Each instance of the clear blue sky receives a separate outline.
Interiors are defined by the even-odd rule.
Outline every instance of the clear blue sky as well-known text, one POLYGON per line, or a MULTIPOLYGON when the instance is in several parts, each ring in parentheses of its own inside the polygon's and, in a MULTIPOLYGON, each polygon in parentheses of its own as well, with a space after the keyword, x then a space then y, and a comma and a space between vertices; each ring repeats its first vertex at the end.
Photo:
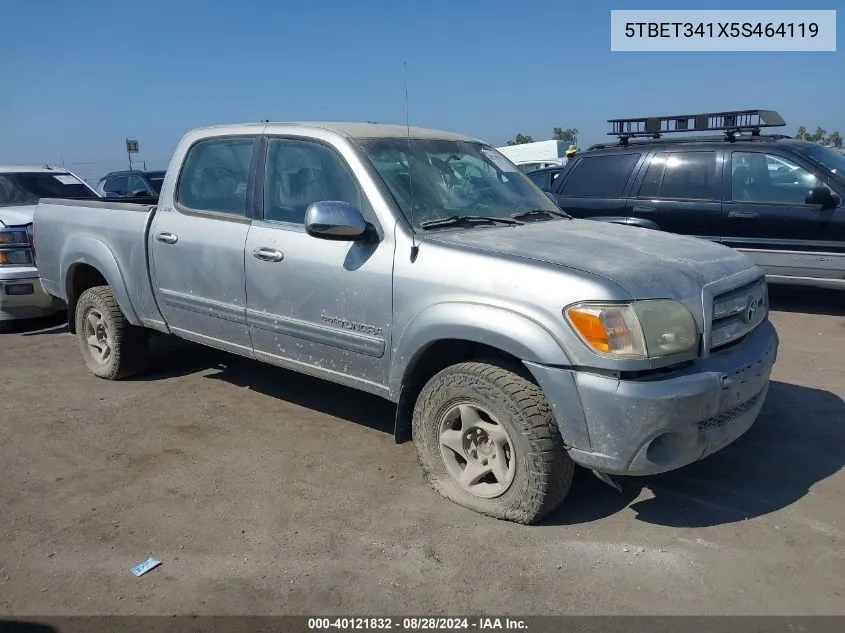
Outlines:
MULTIPOLYGON (((180 136, 191 128, 212 124, 264 120, 348 120, 405 121, 402 60, 408 61, 411 124, 461 131, 500 145, 520 131, 538 140, 550 137, 552 126, 578 127, 582 146, 604 138, 606 118, 742 108, 771 108, 782 112, 792 133, 799 124, 845 132, 845 45, 840 35, 836 53, 631 53, 610 51, 610 8, 679 8, 677 2, 614 2, 463 0, 337 1, 234 0, 117 2, 110 0, 55 2, 5 2, 0 10, 0 162, 64 162, 90 179, 125 164, 124 138, 138 138, 148 167, 164 167, 180 136)), ((739 5, 711 0, 683 8, 838 9, 839 33, 845 31, 842 0, 819 0, 808 7, 802 2, 747 0, 739 5)))

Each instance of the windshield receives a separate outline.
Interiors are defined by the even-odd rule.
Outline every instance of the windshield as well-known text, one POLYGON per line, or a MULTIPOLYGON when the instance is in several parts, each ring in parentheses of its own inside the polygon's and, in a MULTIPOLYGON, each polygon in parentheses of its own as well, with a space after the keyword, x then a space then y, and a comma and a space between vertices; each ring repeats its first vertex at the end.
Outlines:
POLYGON ((19 173, 0 173, 0 206, 15 206, 36 204, 40 198, 69 198, 86 199, 97 198, 96 194, 87 186, 74 176, 68 173, 28 172, 19 173))
POLYGON ((403 214, 416 230, 424 223, 456 216, 483 216, 510 219, 514 214, 537 209, 560 213, 558 207, 499 152, 480 143, 442 140, 397 139, 369 139, 358 142, 389 189, 403 214))
POLYGON ((837 176, 845 177, 845 155, 833 149, 818 145, 820 146, 808 146, 797 149, 798 152, 826 169, 837 176))
POLYGON ((160 195, 163 182, 165 176, 165 172, 147 172, 147 179, 150 185, 158 195, 159 193, 160 195))

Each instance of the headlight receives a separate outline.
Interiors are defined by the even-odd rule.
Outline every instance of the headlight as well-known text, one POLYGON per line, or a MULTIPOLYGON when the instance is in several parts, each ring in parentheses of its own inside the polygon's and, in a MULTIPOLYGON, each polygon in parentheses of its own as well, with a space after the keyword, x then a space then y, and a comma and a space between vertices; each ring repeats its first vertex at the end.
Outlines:
POLYGON ((31 249, 27 248, 21 249, 0 249, 0 266, 32 266, 34 261, 31 249))
POLYGON ((688 309, 680 302, 673 300, 650 300, 621 304, 583 302, 569 307, 564 312, 567 319, 584 342, 595 351, 603 355, 624 358, 655 358, 681 353, 692 349, 696 343, 697 335, 694 319, 688 309))
POLYGON ((7 246, 11 247, 24 246, 29 246, 30 242, 29 235, 26 228, 4 228, 0 230, 0 247, 7 246))

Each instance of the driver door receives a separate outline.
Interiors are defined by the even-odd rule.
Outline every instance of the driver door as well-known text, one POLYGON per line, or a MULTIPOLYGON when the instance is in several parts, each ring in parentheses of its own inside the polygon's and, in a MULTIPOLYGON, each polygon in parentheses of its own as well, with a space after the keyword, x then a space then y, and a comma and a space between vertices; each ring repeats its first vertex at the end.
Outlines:
POLYGON ((841 204, 837 208, 823 209, 805 202, 808 190, 823 183, 825 178, 788 157, 759 151, 732 151, 730 161, 726 161, 723 243, 747 254, 770 276, 841 279, 845 254, 843 230, 845 213, 841 204))
POLYGON ((386 386, 391 335, 393 244, 392 234, 384 233, 354 175, 339 152, 330 145, 310 139, 270 137, 267 144, 262 217, 252 222, 246 241, 246 271, 247 321, 257 359, 380 393, 386 386), (310 236, 305 230, 304 217, 310 203, 329 200, 346 202, 356 206, 381 236, 378 242, 329 241, 310 236))

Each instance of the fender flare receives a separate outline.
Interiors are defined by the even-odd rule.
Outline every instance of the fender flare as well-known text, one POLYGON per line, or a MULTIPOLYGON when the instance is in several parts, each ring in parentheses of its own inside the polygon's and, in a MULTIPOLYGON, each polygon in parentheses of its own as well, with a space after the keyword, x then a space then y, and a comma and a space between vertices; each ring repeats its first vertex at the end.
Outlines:
POLYGON ((467 302, 445 302, 428 307, 410 321, 393 347, 392 360, 388 384, 391 401, 398 401, 403 384, 409 372, 430 345, 441 340, 454 339, 483 344, 500 350, 524 361, 550 365, 568 365, 570 361, 561 342, 545 327, 537 321, 506 308, 467 302))
POLYGON ((61 255, 61 269, 63 273, 64 282, 61 289, 64 295, 63 299, 68 303, 69 276, 73 267, 78 264, 85 264, 97 269, 105 279, 115 297, 120 308, 129 322, 139 327, 141 323, 131 302, 123 274, 114 255, 104 243, 91 236, 79 236, 68 239, 61 255))

